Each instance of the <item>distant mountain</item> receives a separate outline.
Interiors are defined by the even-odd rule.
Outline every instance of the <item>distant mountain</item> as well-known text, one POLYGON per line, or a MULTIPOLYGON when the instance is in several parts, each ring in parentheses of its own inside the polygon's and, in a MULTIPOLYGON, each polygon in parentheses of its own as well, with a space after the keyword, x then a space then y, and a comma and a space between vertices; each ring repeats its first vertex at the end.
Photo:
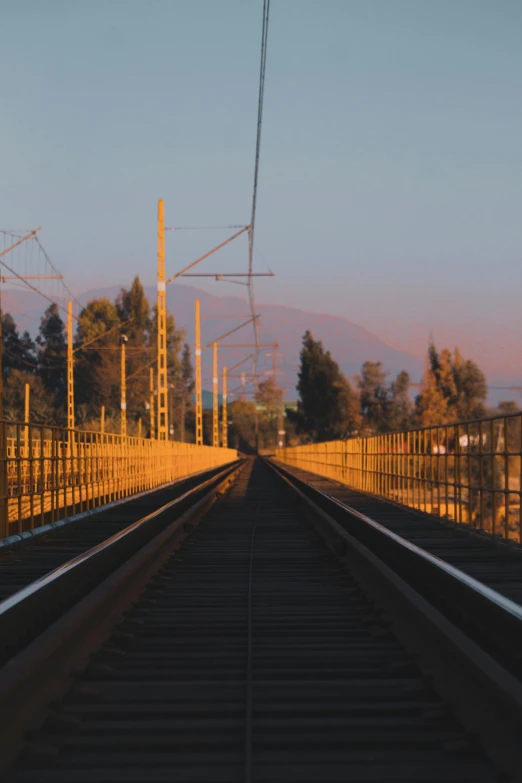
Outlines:
MULTIPOLYGON (((287 399, 295 399, 301 339, 308 328, 316 339, 320 339, 339 364, 346 375, 351 376, 360 371, 362 363, 367 360, 381 361, 393 376, 403 369, 407 370, 415 382, 420 379, 423 369, 422 361, 408 353, 394 349, 365 329, 337 316, 310 313, 299 309, 276 305, 260 305, 256 307, 261 316, 259 339, 263 345, 278 341, 280 357, 279 368, 284 374, 281 379, 287 399)), ((174 284, 167 289, 167 309, 174 315, 177 325, 185 330, 187 340, 193 348, 194 340, 194 301, 199 297, 202 317, 202 342, 204 346, 249 318, 248 303, 238 297, 219 297, 192 286, 181 284, 174 284)), ((249 348, 227 349, 220 347, 220 367, 225 361, 230 368, 240 360, 239 354, 249 354, 249 348)), ((250 325, 227 338, 222 345, 253 342, 253 331, 250 325)), ((117 295, 119 288, 113 287, 85 292, 80 298, 84 302, 100 296, 106 296, 112 299, 117 295)), ((211 350, 203 352, 203 367, 204 385, 211 389, 211 350)), ((270 370, 272 366, 271 347, 264 347, 259 370, 270 370)), ((154 287, 145 287, 147 295, 152 302, 156 296, 154 287)), ((242 380, 230 378, 229 390, 240 386, 242 380)), ((248 362, 236 372, 248 371, 248 362)))
MULTIPOLYGON (((257 309, 261 316, 259 339, 264 344, 279 343, 279 368, 284 372, 282 379, 287 399, 295 399, 301 339, 308 328, 316 339, 320 339, 340 365, 348 377, 359 371, 365 360, 382 361, 387 370, 394 374, 405 368, 416 382, 421 378, 423 366, 422 361, 408 353, 393 348, 367 330, 340 317, 306 312, 295 308, 275 305, 259 305, 257 309)), ((200 298, 202 321, 202 343, 209 343, 250 317, 247 302, 237 297, 219 297, 188 285, 174 284, 167 289, 167 303, 169 311, 174 315, 177 325, 185 330, 187 340, 193 347, 194 333, 194 305, 196 298, 200 298)), ((4 309, 11 312, 21 328, 36 333, 46 302, 31 292, 10 290, 2 292, 4 309)), ((227 349, 220 347, 220 367, 225 361, 229 368, 238 362, 243 354, 249 354, 249 348, 227 349)), ((94 298, 105 296, 113 300, 119 291, 118 285, 84 292, 78 299, 85 303, 94 298)), ((222 343, 252 343, 253 331, 249 324, 222 343)), ((204 387, 211 389, 211 351, 203 352, 204 387)), ((271 347, 264 347, 259 370, 268 371, 272 367, 271 347)), ((241 378, 230 378, 229 390, 241 385, 241 378)), ((157 295, 153 287, 147 287, 146 293, 152 303, 157 295)), ((237 373, 250 370, 247 362, 237 373)))
MULTIPOLYGON (((394 348, 369 331, 343 318, 326 314, 311 313, 295 308, 273 305, 259 305, 257 309, 261 316, 260 340, 264 343, 278 342, 283 355, 280 364, 287 399, 295 399, 299 354, 303 333, 309 328, 316 339, 320 339, 340 365, 345 374, 350 377, 359 370, 365 360, 381 361, 393 376, 402 369, 407 369, 414 381, 419 381, 423 371, 423 360, 410 353, 394 348)), ((201 303, 203 343, 208 343, 249 317, 248 304, 238 297, 219 297, 185 284, 173 284, 167 288, 168 309, 174 316, 178 325, 186 331, 186 339, 193 347, 194 331, 194 302, 198 297, 201 303)), ((502 399, 521 400, 517 389, 495 389, 495 387, 522 386, 518 360, 513 359, 519 352, 518 330, 493 340, 491 334, 487 342, 482 334, 475 340, 466 340, 473 348, 465 352, 480 365, 487 374, 491 389, 489 399, 493 405, 502 399)), ((2 307, 13 315, 21 330, 26 329, 35 335, 47 302, 31 291, 4 288, 2 292, 2 307)), ((113 300, 119 291, 119 285, 84 292, 79 298, 84 303, 95 297, 106 296, 113 300)), ((248 349, 220 350, 220 365, 225 361, 229 368, 241 358, 232 354, 248 353, 248 349)), ((437 334, 437 344, 452 347, 453 343, 459 344, 465 335, 460 329, 456 334, 437 334)), ((204 387, 211 389, 211 363, 210 350, 203 353, 204 387)), ((253 329, 248 326, 235 334, 226 342, 251 342, 253 329)), ((263 355, 260 370, 268 370, 271 366, 271 357, 263 355)), ((151 303, 156 299, 155 287, 147 287, 146 291, 151 303)), ((240 386, 242 380, 230 378, 229 389, 240 386)), ((412 335, 421 327, 412 325, 412 335)), ((238 372, 249 369, 246 363, 238 372)), ((263 353, 271 353, 270 348, 265 348, 263 353)), ((390 340, 395 332, 390 328, 390 340)))

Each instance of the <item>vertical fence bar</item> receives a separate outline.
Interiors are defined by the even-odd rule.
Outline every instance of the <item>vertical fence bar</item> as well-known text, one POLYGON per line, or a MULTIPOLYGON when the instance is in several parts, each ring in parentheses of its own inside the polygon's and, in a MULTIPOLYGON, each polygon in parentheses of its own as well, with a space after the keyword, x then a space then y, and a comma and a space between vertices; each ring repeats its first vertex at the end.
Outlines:
POLYGON ((7 434, 7 426, 5 422, 0 422, 0 435, 1 439, 0 448, 0 537, 5 539, 9 534, 9 499, 8 476, 7 434))
POLYGON ((29 423, 28 428, 29 453, 28 454, 28 479, 29 509, 30 529, 33 530, 35 526, 34 511, 34 468, 33 445, 33 427, 29 423))
POLYGON ((482 422, 479 422, 479 524, 480 530, 484 530, 484 452, 485 435, 483 431, 483 427, 482 422))
POLYGON ((73 435, 69 430, 67 433, 67 441, 63 441, 63 433, 60 440, 61 460, 59 464, 61 468, 62 472, 63 496, 63 514, 67 516, 68 500, 68 490, 67 461, 68 451, 70 450, 72 455, 72 448, 69 447, 70 439, 73 435))
POLYGON ((522 543, 522 415, 519 415, 518 420, 518 426, 517 430, 518 434, 518 458, 517 462, 518 466, 518 500, 519 504, 518 527, 518 542, 522 543))
POLYGON ((40 427, 39 450, 39 460, 40 464, 39 469, 39 473, 40 505, 40 525, 44 524, 44 516, 45 512, 44 509, 47 487, 45 453, 45 445, 44 428, 40 427))
POLYGON ((468 509, 467 524, 472 525, 472 472, 471 463, 472 459, 471 454, 471 432, 470 425, 468 422, 467 427, 467 481, 468 487, 467 491, 468 505, 468 509))
POLYGON ((455 471, 454 484, 455 488, 454 492, 455 498, 455 521, 460 522, 462 521, 461 514, 461 479, 460 470, 461 466, 460 459, 460 429, 458 423, 455 428, 455 471))
MULTIPOLYGON (((112 436, 60 427, 30 424, 25 421, 9 423, 0 419, 0 538, 5 538, 11 532, 21 532, 62 518, 69 513, 92 508, 117 497, 125 497, 147 488, 152 488, 186 475, 229 462, 237 458, 237 453, 234 449, 205 447, 168 441, 161 442, 144 438, 112 436)), ((341 469, 340 453, 337 449, 332 451, 332 471, 337 475, 341 469)))
POLYGON ((427 497, 428 487, 427 458, 428 459, 427 455, 426 442, 427 444, 426 436, 427 434, 425 429, 422 433, 422 463, 421 467, 422 469, 423 499, 423 510, 425 513, 428 503, 427 497))
POLYGON ((22 484, 22 475, 21 470, 22 464, 21 451, 22 447, 21 440, 21 428, 18 423, 16 426, 16 444, 15 448, 16 458, 16 471, 17 493, 18 514, 18 518, 16 522, 16 532, 21 533, 23 530, 22 522, 23 518, 22 501, 23 503, 22 484))
POLYGON ((340 481, 356 489, 389 499, 414 508, 497 534, 499 527, 505 537, 513 535, 520 540, 522 527, 522 414, 518 413, 478 420, 436 425, 408 431, 353 437, 341 442, 318 443, 302 446, 277 449, 277 459, 300 468, 340 481), (500 506, 504 515, 501 519, 500 506))
POLYGON ((509 446, 508 439, 509 435, 508 428, 508 419, 506 416, 502 422, 504 433, 504 496, 504 509, 505 513, 504 524, 504 537, 509 540, 509 446))
POLYGON ((497 508, 496 501, 495 480, 496 482, 496 461, 495 457, 496 451, 494 427, 494 421, 491 419, 490 426, 490 450, 491 472, 491 488, 490 492, 491 496, 491 531, 494 536, 496 533, 496 515, 497 517, 496 508, 497 508))

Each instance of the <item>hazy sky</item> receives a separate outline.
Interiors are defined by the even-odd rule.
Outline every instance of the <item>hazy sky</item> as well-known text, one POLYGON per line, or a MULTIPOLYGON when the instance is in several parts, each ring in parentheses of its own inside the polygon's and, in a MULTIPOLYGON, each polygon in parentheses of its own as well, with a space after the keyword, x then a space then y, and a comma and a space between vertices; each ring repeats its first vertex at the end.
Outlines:
MULTIPOLYGON (((272 0, 270 22, 257 233, 257 266, 271 265, 278 277, 260 282, 257 299, 342 315, 387 337, 390 343, 414 349, 432 328, 440 334, 459 323, 520 327, 522 165, 522 3, 518 0, 272 0)), ((42 242, 75 289, 128 281, 136 271, 149 283, 155 277, 156 199, 164 197, 168 225, 247 223, 251 207, 262 1, 253 0, 0 0, 0 228, 43 226, 42 242)), ((167 264, 172 273, 227 233, 168 234, 167 264)), ((246 264, 245 240, 207 265, 208 270, 230 271, 246 264)), ((221 286, 223 295, 242 291, 236 287, 221 286)))

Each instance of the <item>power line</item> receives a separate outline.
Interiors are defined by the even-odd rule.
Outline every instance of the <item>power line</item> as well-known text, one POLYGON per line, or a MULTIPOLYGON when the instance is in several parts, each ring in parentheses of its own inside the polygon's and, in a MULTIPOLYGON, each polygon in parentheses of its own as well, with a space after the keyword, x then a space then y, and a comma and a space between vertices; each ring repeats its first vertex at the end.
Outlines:
MULTIPOLYGON (((12 358, 27 365, 37 369, 37 370, 42 368, 42 363, 33 362, 26 359, 17 354, 15 354, 5 347, 4 346, 3 352, 8 355, 12 358)), ((52 369, 63 369, 66 365, 66 361, 61 362, 63 363, 57 364, 45 364, 44 368, 45 370, 52 369)))
MULTIPOLYGON (((258 100, 258 109, 255 158, 252 209, 249 234, 249 274, 253 274, 253 258, 255 225, 259 171, 261 137, 265 79, 268 28, 270 0, 263 0, 262 34, 261 41, 261 55, 258 100)), ((256 376, 257 364, 259 349, 258 325, 254 319, 253 323, 255 347, 254 370, 254 376, 256 376)), ((255 303, 253 283, 253 277, 248 277, 248 291, 252 318, 255 314, 255 303)), ((257 416, 256 418, 256 442, 257 440, 257 416)), ((257 379, 255 385, 257 390, 257 379)))
MULTIPOLYGON (((39 248, 41 253, 55 274, 54 276, 30 275, 28 276, 19 274, 16 270, 7 264, 4 260, 0 260, 0 264, 8 270, 13 276, 13 280, 17 280, 20 287, 24 286, 41 296, 52 304, 56 305, 59 309, 66 313, 67 309, 53 298, 46 294, 36 286, 29 282, 30 279, 59 279, 69 295, 81 308, 81 304, 73 295, 68 286, 64 283, 63 276, 55 266, 40 242, 37 233, 42 229, 38 228, 26 236, 21 238, 11 247, 3 250, 0 254, 0 256, 4 256, 9 252, 27 240, 32 240, 36 242, 39 248)), ((7 231, 1 231, 4 237, 9 235, 16 237, 17 235, 7 231)), ((12 285, 18 285, 13 282, 12 285)))
POLYGON ((194 230, 211 230, 234 229, 243 229, 247 227, 244 225, 229 225, 227 226, 183 226, 165 227, 164 231, 171 231, 194 230))
POLYGON ((52 304, 54 304, 59 308, 65 312, 67 312, 65 308, 56 302, 37 288, 37 287, 28 282, 20 275, 13 269, 3 261, 0 261, 0 264, 10 271, 13 275, 23 283, 27 287, 36 293, 40 295, 52 304))
POLYGON ((51 267, 57 276, 60 276, 62 284, 72 300, 79 306, 80 310, 83 309, 83 305, 79 301, 73 294, 65 282, 63 277, 57 269, 53 263, 49 256, 40 242, 38 236, 35 236, 35 239, 43 254, 48 263, 51 267))
POLYGON ((264 93, 267 47, 268 25, 270 0, 264 0, 263 11, 260 72, 258 102, 257 134, 256 139, 254 178, 252 206, 252 214, 250 226, 249 273, 253 273, 253 251, 255 227, 255 222, 257 202, 257 195, 259 171, 260 151, 264 97, 264 93))

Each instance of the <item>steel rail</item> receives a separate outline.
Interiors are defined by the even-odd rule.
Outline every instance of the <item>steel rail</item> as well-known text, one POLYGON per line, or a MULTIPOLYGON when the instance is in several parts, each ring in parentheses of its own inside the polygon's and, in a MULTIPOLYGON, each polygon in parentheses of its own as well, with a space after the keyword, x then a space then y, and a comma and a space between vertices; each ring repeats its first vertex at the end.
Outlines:
POLYGON ((245 713, 245 736, 244 783, 251 783, 252 779, 252 752, 253 698, 252 694, 253 688, 253 604, 252 596, 253 592, 253 569, 256 529, 260 511, 259 502, 257 504, 250 544, 249 561, 248 589, 247 594, 247 661, 246 684, 245 713))
MULTIPOLYGON (((63 578, 58 579, 52 574, 39 582, 39 589, 23 601, 9 601, 10 605, 19 609, 38 596, 45 601, 50 588, 55 587, 55 598, 71 585, 63 584, 68 576, 82 577, 84 595, 75 595, 67 608, 62 604, 55 620, 48 617, 26 646, 0 669, 0 773, 7 769, 24 743, 28 727, 49 715, 49 702, 69 687, 74 666, 85 666, 93 644, 98 646, 114 627, 115 622, 137 598, 178 544, 195 526, 243 469, 246 460, 238 460, 193 490, 140 521, 133 529, 142 531, 147 520, 163 521, 165 508, 170 516, 154 535, 150 535, 122 562, 111 561, 105 569, 97 563, 100 554, 114 549, 114 543, 106 542, 97 548, 98 557, 89 552, 80 558, 75 558, 75 566, 59 569, 63 578), (78 572, 82 564, 94 570, 94 580, 87 580, 78 572), (172 508, 183 506, 173 520, 172 508)), ((130 539, 122 535, 119 540, 130 539)))
POLYGON ((216 475, 219 469, 215 467, 206 469, 176 479, 172 482, 135 493, 133 495, 127 496, 53 522, 19 533, 15 533, 0 540, 0 554, 7 550, 11 551, 32 543, 41 536, 48 536, 54 532, 75 523, 89 520, 94 517, 102 515, 115 509, 129 507, 137 501, 161 494, 170 490, 175 490, 182 485, 190 483, 209 474, 216 475))
POLYGON ((92 587, 122 564, 196 502, 209 490, 218 485, 243 462, 239 460, 228 465, 221 471, 120 531, 114 535, 26 586, 0 603, 0 652, 7 659, 75 603, 92 587), (49 600, 52 595, 56 601, 49 600))
MULTIPOLYGON (((430 553, 395 533, 373 519, 316 487, 313 487, 313 492, 338 508, 341 512, 345 512, 365 523, 369 527, 381 533, 384 537, 415 554, 431 566, 435 566, 460 583, 490 601, 496 604, 498 608, 509 613, 520 622, 522 622, 522 606, 509 599, 438 557, 430 553)), ((295 481, 301 483, 308 488, 312 487, 288 472, 284 471, 291 481, 295 481)), ((283 472, 279 464, 277 468, 283 472)))
POLYGON ((466 633, 517 676, 521 676, 520 653, 522 646, 522 607, 479 581, 386 528, 379 523, 291 473, 280 464, 270 463, 273 469, 302 491, 321 508, 405 579, 428 600, 454 622, 465 628, 466 633))
POLYGON ((12 749, 30 719, 35 729, 8 781, 135 780, 248 780, 248 717, 253 718, 254 754, 250 771, 255 780, 519 780, 522 766, 521 724, 522 684, 493 661, 482 680, 460 666, 475 656, 475 669, 487 669, 489 659, 424 598, 337 521, 272 464, 266 463, 244 473, 224 505, 206 517, 208 503, 176 520, 86 596, 21 654, 10 672, 31 656, 33 670, 18 691, 9 678, 9 666, 0 671, 0 767, 18 751, 12 749), (203 523, 177 555, 178 543, 197 517, 203 523), (504 689, 502 700, 492 699, 494 675, 504 689), (21 713, 11 711, 21 692, 27 700, 21 713), (29 709, 31 699, 38 699, 42 719, 29 709), (246 674, 250 668, 253 688, 249 707, 246 674), (284 498, 279 488, 287 488, 292 502, 284 498), (319 538, 338 556, 332 558, 319 538), (245 643, 245 619, 251 644, 245 643))
POLYGON ((264 460, 282 481, 295 501, 304 507, 306 517, 336 555, 342 559, 379 607, 385 611, 395 634, 427 671, 435 688, 452 706, 460 720, 480 739, 490 756, 510 780, 519 780, 522 766, 522 670, 520 663, 522 628, 520 607, 433 556, 299 478, 271 460, 264 460))

